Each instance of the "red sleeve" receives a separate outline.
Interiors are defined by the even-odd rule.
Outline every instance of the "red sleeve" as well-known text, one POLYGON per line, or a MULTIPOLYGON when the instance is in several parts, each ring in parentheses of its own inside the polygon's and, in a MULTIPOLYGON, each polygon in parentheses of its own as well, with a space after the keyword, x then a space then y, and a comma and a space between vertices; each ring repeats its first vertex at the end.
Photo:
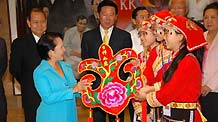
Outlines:
POLYGON ((156 47, 151 50, 150 55, 146 64, 146 67, 143 73, 144 75, 147 79, 147 85, 153 85, 153 84, 155 81, 154 74, 152 66, 154 62, 154 60, 155 60, 157 56, 156 47))
POLYGON ((163 105, 166 105, 170 103, 171 102, 195 102, 197 101, 199 96, 200 96, 201 84, 201 73, 200 66, 196 58, 192 55, 186 55, 179 64, 177 69, 171 79, 166 84, 162 86, 160 90, 156 92, 156 97, 159 102, 163 105))

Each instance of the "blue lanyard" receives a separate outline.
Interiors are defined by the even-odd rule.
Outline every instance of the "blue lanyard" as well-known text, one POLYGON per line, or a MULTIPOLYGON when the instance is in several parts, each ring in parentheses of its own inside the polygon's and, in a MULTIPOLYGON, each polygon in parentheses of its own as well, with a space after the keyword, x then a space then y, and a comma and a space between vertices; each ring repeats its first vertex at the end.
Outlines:
POLYGON ((162 63, 162 74, 164 74, 164 65, 170 62, 171 53, 168 57, 168 60, 165 64, 164 59, 163 52, 164 48, 162 44, 161 42, 161 44, 160 51, 162 63))

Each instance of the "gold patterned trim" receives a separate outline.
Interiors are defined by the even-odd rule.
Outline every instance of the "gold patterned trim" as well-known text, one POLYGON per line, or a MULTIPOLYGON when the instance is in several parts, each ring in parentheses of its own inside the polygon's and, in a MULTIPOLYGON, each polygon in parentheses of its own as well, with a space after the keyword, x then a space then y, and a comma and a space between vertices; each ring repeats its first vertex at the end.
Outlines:
POLYGON ((133 104, 134 109, 136 114, 138 114, 142 112, 142 106, 141 102, 134 101, 133 104))
POLYGON ((200 107, 199 103, 195 102, 197 103, 183 103, 175 102, 171 102, 170 105, 171 108, 182 109, 197 109, 197 110, 199 113, 202 120, 202 122, 207 122, 207 120, 203 115, 200 109, 200 107))
POLYGON ((161 81, 156 83, 155 82, 154 87, 155 91, 159 91, 161 86, 161 81))
POLYGON ((152 107, 157 107, 164 106, 157 100, 156 96, 156 92, 151 92, 147 94, 146 97, 148 104, 152 107))
POLYGON ((183 103, 175 102, 171 102, 170 105, 171 108, 182 109, 197 109, 197 103, 183 103))

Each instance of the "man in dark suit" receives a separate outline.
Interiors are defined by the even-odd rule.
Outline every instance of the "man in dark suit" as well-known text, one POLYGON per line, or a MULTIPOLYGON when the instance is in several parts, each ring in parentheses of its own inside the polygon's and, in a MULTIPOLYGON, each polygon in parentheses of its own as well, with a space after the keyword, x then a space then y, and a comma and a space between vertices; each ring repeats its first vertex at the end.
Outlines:
MULTIPOLYGON (((120 50, 126 48, 131 48, 132 46, 132 41, 129 33, 120 29, 119 29, 114 26, 117 19, 118 9, 116 4, 110 0, 105 0, 100 3, 98 7, 99 19, 100 25, 96 28, 87 32, 84 33, 81 46, 82 50, 81 55, 83 60, 88 58, 92 58, 99 59, 98 54, 98 50, 101 44, 107 39, 105 37, 107 36, 108 41, 104 42, 105 43, 109 44, 115 54, 116 53, 120 50), (107 33, 104 32, 107 30, 107 33)), ((93 110, 93 114, 94 122, 106 122, 106 113, 102 110, 99 108, 94 108, 93 110)), ((98 87, 100 83, 100 79, 99 76, 95 75, 97 80, 93 82, 93 84, 92 88, 94 89, 98 87)), ((126 80, 129 74, 125 74, 121 69, 119 74, 121 78, 121 79, 126 80)), ((119 115, 120 121, 120 122, 124 122, 124 112, 123 112, 119 115)), ((109 122, 115 122, 115 116, 111 115, 109 115, 109 122)))
POLYGON ((97 10, 98 6, 101 1, 102 0, 91 0, 91 3, 93 14, 88 17, 88 27, 89 29, 93 29, 97 27, 99 23, 98 11, 97 10))
POLYGON ((0 38, 0 122, 7 122, 7 105, 6 98, 4 90, 2 78, 6 70, 7 66, 7 51, 6 44, 4 39, 0 38))
POLYGON ((33 72, 36 67, 40 62, 41 60, 37 50, 37 45, 36 45, 39 39, 43 34, 46 31, 47 23, 46 17, 42 10, 37 8, 33 8, 30 13, 30 14, 27 19, 27 23, 29 28, 30 28, 30 33, 21 38, 18 38, 13 41, 11 48, 11 53, 9 65, 10 71, 13 76, 17 79, 21 86, 22 98, 22 103, 24 110, 25 118, 25 122, 35 122, 36 116, 36 111, 38 107, 40 102, 40 98, 34 86, 33 77, 33 72))

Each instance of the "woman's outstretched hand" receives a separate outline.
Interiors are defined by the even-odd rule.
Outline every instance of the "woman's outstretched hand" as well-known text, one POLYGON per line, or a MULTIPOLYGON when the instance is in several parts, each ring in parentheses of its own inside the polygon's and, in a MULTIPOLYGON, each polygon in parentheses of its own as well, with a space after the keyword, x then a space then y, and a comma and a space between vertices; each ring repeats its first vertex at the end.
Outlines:
POLYGON ((79 93, 86 89, 86 88, 91 86, 93 83, 89 82, 86 80, 81 80, 83 81, 79 81, 73 89, 74 94, 75 92, 79 92, 79 93))
POLYGON ((145 101, 146 99, 146 94, 150 93, 148 92, 153 92, 154 90, 154 86, 150 86, 146 85, 145 86, 138 90, 135 95, 135 99, 139 101, 145 101))

